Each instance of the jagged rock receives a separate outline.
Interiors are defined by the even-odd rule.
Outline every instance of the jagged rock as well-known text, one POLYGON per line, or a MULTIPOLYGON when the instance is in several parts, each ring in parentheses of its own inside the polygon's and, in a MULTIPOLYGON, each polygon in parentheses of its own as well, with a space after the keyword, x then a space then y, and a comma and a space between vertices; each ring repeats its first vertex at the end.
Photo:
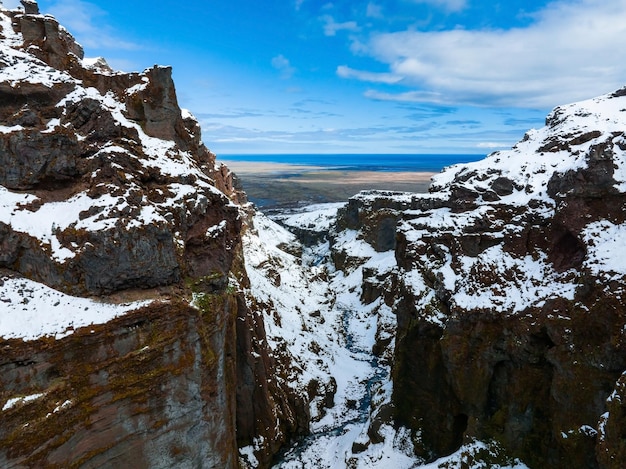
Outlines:
MULTIPOLYGON (((376 250, 387 227, 381 221, 393 218, 397 270, 363 268, 362 302, 370 304, 380 299, 392 307, 398 321, 392 360, 393 395, 390 404, 373 411, 367 440, 358 440, 353 450, 362 452, 383 439, 377 429, 384 424, 412 428, 412 445, 418 458, 427 462, 450 454, 473 441, 499 441, 503 451, 533 467, 620 467, 624 452, 623 385, 626 362, 626 305, 623 300, 626 269, 621 261, 626 207, 626 129, 624 95, 621 91, 589 101, 556 108, 547 118, 545 128, 528 132, 511 151, 493 153, 482 162, 453 166, 434 177, 429 195, 365 192, 353 197, 339 213, 334 240, 346 240, 346 231, 357 230, 355 237, 376 250)), ((336 267, 351 275, 364 262, 351 254, 352 245, 343 241, 331 253, 336 267)), ((384 356, 391 341, 375 343, 375 352, 384 356)))
POLYGON ((282 363, 279 367, 277 362, 280 358, 272 356, 266 342, 261 342, 257 339, 266 335, 262 315, 250 311, 244 300, 240 299, 237 326, 237 383, 237 430, 238 446, 243 447, 253 444, 255 439, 260 442, 255 453, 260 467, 271 467, 272 460, 282 447, 293 439, 304 435, 308 432, 310 417, 307 404, 302 397, 281 387, 275 375, 277 370, 290 368, 290 363, 282 363))
MULTIPOLYGON (((385 208, 404 203, 395 213, 397 228, 395 253, 402 272, 393 307, 398 318, 393 369, 394 422, 414 429, 416 454, 427 461, 454 452, 464 443, 475 439, 500 441, 508 452, 533 467, 618 467, 622 458, 624 429, 620 396, 626 361, 624 331, 626 316, 622 283, 626 278, 623 264, 609 260, 619 255, 626 203, 626 160, 622 93, 555 109, 546 120, 546 128, 530 132, 511 151, 494 153, 482 162, 452 167, 434 178, 430 194, 408 204, 406 196, 362 193, 350 202, 339 225, 356 230, 374 246, 378 212, 387 213, 385 208)), ((375 272, 364 272, 364 299, 369 301, 378 294, 370 284, 375 272)))
POLYGON ((171 67, 155 67, 146 71, 146 79, 145 86, 140 87, 137 91, 127 94, 126 105, 127 118, 133 121, 139 123, 146 134, 150 136, 166 140, 175 140, 180 146, 181 141, 194 140, 195 135, 190 139, 189 131, 185 127, 177 100, 173 81, 171 75, 171 67))
POLYGON ((39 7, 36 1, 34 0, 20 0, 20 2, 24 8, 25 14, 30 15, 38 15, 39 13, 39 7))
POLYGON ((626 457, 626 375, 622 374, 616 383, 615 388, 607 400, 607 412, 601 415, 598 425, 598 432, 597 436, 598 442, 596 452, 597 458, 602 467, 611 468, 617 468, 622 464, 626 457))
POLYGON ((260 460, 266 467, 283 444, 307 429, 309 418, 304 400, 288 386, 288 380, 271 381, 280 368, 287 375, 290 363, 275 360, 267 345, 262 317, 247 308, 232 282, 246 283, 246 272, 241 259, 241 232, 246 198, 231 172, 203 145, 198 120, 179 108, 170 67, 154 67, 141 73, 114 72, 102 59, 84 61, 82 48, 53 17, 40 15, 35 1, 22 0, 24 11, 0 11, 0 119, 4 125, 0 129, 0 270, 55 288, 38 295, 22 287, 15 293, 19 301, 0 295, 0 314, 42 318, 64 308, 60 301, 46 304, 44 296, 68 294, 100 297, 103 311, 138 295, 149 303, 138 310, 131 304, 117 320, 74 330, 74 322, 55 324, 52 332, 44 330, 20 340, 0 338, 0 398, 7 408, 0 412, 0 467, 122 467, 131 463, 138 467, 239 467, 237 443, 263 437, 268 441, 260 460), (20 401, 20 395, 40 396, 34 403, 20 401))
POLYGON ((25 7, 25 14, 15 16, 16 20, 14 24, 23 37, 23 47, 35 56, 54 68, 62 70, 68 70, 84 57, 84 51, 69 32, 64 28, 52 17, 39 15, 37 2, 32 1, 21 2, 25 7))
POLYGON ((79 221, 54 224, 43 237, 17 228, 15 235, 5 235, 2 242, 18 257, 3 265, 66 292, 98 294, 126 288, 146 288, 173 283, 186 276, 227 276, 240 228, 238 210, 216 186, 233 194, 237 192, 228 181, 229 174, 215 168, 215 157, 202 145, 197 121, 188 115, 184 121, 178 106, 170 68, 155 67, 142 74, 125 74, 61 63, 71 56, 82 59, 82 52, 71 36, 51 17, 28 13, 20 17, 19 30, 7 39, 35 55, 25 58, 15 55, 10 48, 1 49, 6 62, 26 67, 26 72, 3 68, 0 92, 5 98, 1 113, 13 127, 0 134, 0 184, 9 189, 29 191, 33 196, 27 202, 28 210, 16 205, 15 210, 32 212, 32 217, 40 217, 55 204, 66 205, 81 198, 91 211, 82 211, 79 221), (98 91, 82 87, 79 80, 86 77, 100 84, 98 91), (11 77, 22 74, 17 82, 11 77), (30 248, 20 251, 18 245, 30 248))

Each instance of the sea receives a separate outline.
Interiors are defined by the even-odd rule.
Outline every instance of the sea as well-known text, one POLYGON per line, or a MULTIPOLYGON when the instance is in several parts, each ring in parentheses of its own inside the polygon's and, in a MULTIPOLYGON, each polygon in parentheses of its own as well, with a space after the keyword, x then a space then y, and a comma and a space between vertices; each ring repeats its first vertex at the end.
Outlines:
POLYGON ((422 172, 439 172, 445 167, 459 163, 466 163, 480 160, 484 158, 486 154, 244 154, 221 154, 217 157, 224 160, 254 162, 279 163, 302 165, 319 166, 331 170, 372 171, 394 172, 399 171, 422 172))

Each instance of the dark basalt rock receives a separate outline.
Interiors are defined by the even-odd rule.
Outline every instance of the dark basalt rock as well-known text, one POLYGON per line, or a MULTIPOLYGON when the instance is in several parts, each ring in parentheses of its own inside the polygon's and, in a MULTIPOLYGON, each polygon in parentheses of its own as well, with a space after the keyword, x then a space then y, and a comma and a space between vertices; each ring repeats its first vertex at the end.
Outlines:
MULTIPOLYGON (((28 190, 47 182, 51 183, 70 180, 80 175, 78 171, 76 154, 79 147, 76 136, 69 133, 44 134, 34 129, 16 134, 9 134, 0 140, 0 184, 10 189, 19 190, 28 190)), ((40 120, 38 116, 31 114, 31 119, 40 120)))
POLYGON ((278 382, 282 380, 288 380, 286 376, 280 376, 290 368, 289 357, 280 357, 279 351, 270 351, 267 342, 256 339, 265 336, 265 331, 262 315, 250 310, 241 297, 238 304, 237 337, 237 390, 236 395, 237 409, 236 414, 238 446, 252 445, 256 437, 258 450, 254 452, 261 467, 270 467, 274 456, 287 444, 295 438, 304 436, 308 432, 310 416, 308 406, 303 397, 293 390, 281 387, 278 382))
POLYGON ((284 443, 308 429, 309 414, 305 400, 275 375, 289 373, 289 362, 268 350, 262 316, 250 310, 228 282, 235 276, 242 286, 248 282, 241 258, 241 230, 245 213, 236 204, 247 200, 231 174, 202 143, 199 122, 179 109, 170 67, 155 67, 142 73, 115 73, 102 61, 94 67, 84 66, 82 49, 54 18, 40 15, 35 1, 22 0, 24 11, 7 11, 16 33, 23 35, 23 66, 51 79, 0 83, 0 119, 10 130, 0 133, 0 184, 14 194, 18 191, 26 202, 15 205, 14 216, 35 215, 48 204, 82 197, 88 202, 72 223, 49 229, 58 246, 0 221, 0 268, 14 276, 23 276, 73 295, 125 298, 137 296, 157 302, 105 324, 81 329, 59 341, 48 337, 28 341, 0 339, 0 404, 15 396, 44 393, 41 401, 0 412, 0 467, 122 467, 132 463, 137 468, 194 467, 238 468, 237 446, 262 436, 268 445, 258 454, 264 468, 284 443), (149 139, 160 151, 151 151, 144 142, 149 139), (183 170, 167 172, 170 163, 183 170), (198 298, 195 307, 188 305, 192 297, 198 298), (105 94, 117 101, 105 102, 105 94))
POLYGON ((39 13, 39 7, 36 1, 34 0, 20 0, 20 2, 24 8, 24 10, 25 14, 30 15, 38 15, 39 13))
MULTIPOLYGON (((369 303, 382 296, 396 313, 397 325, 392 372, 393 384, 392 413, 385 422, 412 428, 416 454, 428 462, 457 451, 462 444, 473 440, 497 441, 510 456, 519 458, 530 467, 568 467, 617 468, 624 464, 626 425, 624 406, 626 358, 626 305, 623 294, 624 275, 617 273, 596 273, 589 257, 598 242, 585 230, 596 221, 621 226, 626 219, 626 195, 617 169, 624 166, 624 132, 599 130, 612 116, 592 115, 583 105, 556 108, 546 119, 547 131, 529 133, 509 154, 492 154, 493 167, 474 165, 454 169, 439 184, 436 177, 428 197, 365 192, 353 198, 339 215, 338 228, 359 230, 360 236, 374 247, 387 214, 394 215, 395 254, 400 276, 392 291, 383 292, 375 270, 363 270, 362 301, 369 303), (545 272, 553 272, 553 281, 572 286, 573 296, 556 291, 542 301, 534 299, 533 285, 540 285, 550 292, 554 287, 548 280, 523 272, 525 263, 545 265, 545 272), (506 292, 522 295, 526 305, 512 312, 506 305, 506 292), (476 306, 465 306, 456 294, 461 287, 476 297, 476 306), (550 169, 553 158, 577 161, 560 171, 550 169), (519 160, 519 172, 496 166, 505 157, 507 165, 519 160), (524 298, 523 282, 528 282, 528 298, 524 298)), ((349 250, 333 253, 338 268, 350 267, 349 250)), ((600 100, 626 97, 622 90, 600 100)), ((365 451, 364 443, 354 450, 365 451)))

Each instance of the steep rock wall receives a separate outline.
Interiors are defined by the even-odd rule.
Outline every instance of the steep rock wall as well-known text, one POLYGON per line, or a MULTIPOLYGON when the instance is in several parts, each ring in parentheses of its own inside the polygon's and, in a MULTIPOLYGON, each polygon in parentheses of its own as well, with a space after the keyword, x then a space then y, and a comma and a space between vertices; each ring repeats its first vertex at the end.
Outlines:
MULTIPOLYGON (((341 211, 337 227, 355 229, 374 247, 382 239, 389 239, 389 224, 394 225, 397 274, 395 296, 378 288, 374 271, 364 283, 363 297, 370 301, 383 294, 397 315, 393 376, 394 422, 412 429, 417 456, 429 461, 451 453, 472 440, 495 441, 531 467, 621 467, 624 449, 618 435, 624 435, 622 396, 626 357, 626 306, 623 299, 626 270, 622 260, 624 223, 626 218, 624 90, 612 94, 555 109, 547 118, 545 128, 531 131, 511 151, 494 153, 481 162, 450 167, 434 178, 430 195, 361 193, 341 211)), ((346 263, 346 252, 335 257, 341 267, 346 263)))
MULTIPOLYGON (((0 411, 0 464, 4 467, 127 467, 130 460, 138 467, 238 467, 237 444, 263 437, 267 443, 261 461, 266 467, 281 445, 308 425, 305 404, 289 393, 289 388, 270 380, 279 365, 269 357, 262 320, 248 309, 237 290, 247 279, 240 257, 244 196, 232 173, 203 145, 197 119, 179 108, 170 67, 155 67, 140 73, 114 72, 103 59, 84 60, 82 48, 52 16, 40 14, 36 1, 24 0, 24 11, 0 10, 0 268, 11 278, 25 277, 70 295, 96 296, 105 304, 137 297, 151 304, 101 325, 79 329, 69 322, 35 339, 0 339, 0 400, 7 409, 0 411)), ((9 318, 25 310, 29 315, 63 317, 59 304, 41 301, 30 292, 13 292, 7 297, 0 295, 0 313, 9 318)))
POLYGON ((41 395, 36 400, 18 403, 0 412, 0 466, 5 467, 127 467, 130 460, 134 467, 154 468, 191 467, 237 468, 235 432, 235 341, 234 318, 237 306, 236 297, 215 294, 204 310, 195 309, 184 303, 155 304, 109 322, 77 330, 68 337, 58 340, 44 338, 36 341, 1 340, 0 385, 2 402, 21 396, 41 395))

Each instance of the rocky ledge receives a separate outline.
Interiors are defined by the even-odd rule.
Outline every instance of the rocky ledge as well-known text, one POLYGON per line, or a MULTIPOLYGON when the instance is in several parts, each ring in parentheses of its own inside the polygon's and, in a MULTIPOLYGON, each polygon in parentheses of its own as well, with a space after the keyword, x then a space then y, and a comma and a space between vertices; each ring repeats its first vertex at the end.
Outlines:
POLYGON ((237 442, 262 437, 272 442, 259 458, 267 463, 282 444, 309 427, 304 401, 287 386, 269 380, 279 366, 265 343, 262 317, 254 317, 242 298, 247 279, 241 256, 241 232, 246 220, 245 195, 236 188, 231 174, 201 142, 200 127, 192 114, 179 108, 170 68, 156 66, 141 73, 114 72, 103 59, 85 60, 81 46, 52 16, 40 14, 36 1, 22 0, 23 10, 0 10, 0 297, 0 463, 4 467, 125 467, 130 459, 138 467, 238 467, 237 442))
MULTIPOLYGON (((626 365, 626 311, 625 306, 626 265, 623 261, 626 210, 626 93, 624 89, 603 97, 556 108, 548 117, 544 128, 528 132, 512 150, 493 153, 481 162, 450 167, 435 177, 429 194, 360 193, 340 212, 339 229, 356 229, 376 250, 395 249, 397 267, 393 279, 370 272, 364 280, 364 297, 369 301, 384 295, 398 317, 392 370, 394 422, 412 429, 416 454, 426 462, 451 453, 472 440, 495 441, 531 467, 619 467, 625 459, 624 380, 626 365)), ((334 254, 342 266, 350 259, 349 249, 334 254)))

